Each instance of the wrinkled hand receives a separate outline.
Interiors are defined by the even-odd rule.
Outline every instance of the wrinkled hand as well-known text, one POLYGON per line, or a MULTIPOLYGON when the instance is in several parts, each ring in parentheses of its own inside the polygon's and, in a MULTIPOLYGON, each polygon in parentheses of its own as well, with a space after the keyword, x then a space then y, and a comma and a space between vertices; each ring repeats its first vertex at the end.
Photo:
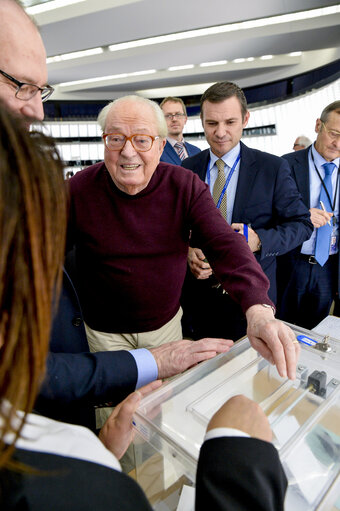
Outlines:
POLYGON ((205 279, 209 278, 212 274, 212 270, 209 264, 205 259, 206 259, 201 249, 197 248, 193 248, 189 247, 188 258, 188 264, 191 271, 194 276, 198 279, 205 279))
POLYGON ((312 221, 314 227, 317 228, 324 226, 332 218, 333 214, 334 213, 325 212, 322 210, 315 208, 310 208, 311 219, 311 223, 312 221))
POLYGON ((141 399, 150 392, 158 388, 162 385, 162 381, 158 380, 148 384, 129 395, 126 399, 116 406, 99 433, 99 438, 106 447, 109 450, 119 459, 123 456, 133 439, 135 433, 132 424, 133 415, 138 407, 141 399))
POLYGON ((191 341, 187 340, 173 341, 154 348, 149 349, 156 361, 158 368, 158 378, 167 378, 182 372, 198 363, 212 358, 219 353, 227 352, 233 344, 233 340, 205 338, 198 341, 191 341))
POLYGON ((267 417, 259 405, 253 401, 242 395, 238 395, 229 399, 214 415, 208 424, 207 431, 215 428, 224 427, 234 428, 242 431, 253 437, 270 442, 272 439, 272 432, 267 417))
MULTIPOLYGON (((258 249, 260 241, 260 239, 256 232, 250 227, 248 225, 248 245, 252 252, 256 252, 258 249)), ((242 223, 234 223, 230 225, 232 226, 231 227, 240 234, 244 235, 244 224, 242 223)))
POLYGON ((287 376, 291 379, 295 379, 296 375, 296 366, 300 350, 300 345, 292 342, 297 340, 293 331, 281 321, 275 319, 273 311, 260 305, 253 305, 246 311, 247 323, 248 323, 247 334, 251 344, 261 355, 271 363, 276 365, 278 371, 281 377, 287 376))

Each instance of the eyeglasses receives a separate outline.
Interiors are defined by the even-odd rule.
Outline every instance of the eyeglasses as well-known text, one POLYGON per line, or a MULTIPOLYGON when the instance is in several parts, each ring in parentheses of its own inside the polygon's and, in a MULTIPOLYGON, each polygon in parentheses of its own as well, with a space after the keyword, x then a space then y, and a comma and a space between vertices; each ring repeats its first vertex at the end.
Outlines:
POLYGON ((174 118, 178 120, 182 117, 184 117, 187 115, 183 113, 176 113, 172 114, 168 113, 170 114, 165 114, 164 116, 166 120, 172 120, 174 118))
POLYGON ((323 121, 321 121, 321 125, 322 124, 324 128, 331 140, 336 141, 340 140, 340 132, 333 130, 328 129, 323 121))
POLYGON ((103 135, 104 143, 108 150, 113 151, 118 151, 123 149, 127 141, 129 140, 136 151, 141 152, 145 152, 150 150, 155 140, 161 138, 158 136, 154 137, 150 135, 138 134, 133 135, 129 137, 119 133, 104 133, 103 135))
POLYGON ((6 78, 17 86, 15 96, 19 99, 24 101, 28 101, 32 99, 40 90, 42 102, 45 102, 51 95, 54 91, 54 88, 48 85, 42 88, 36 85, 23 82, 21 82, 10 75, 1 70, 0 69, 0 73, 6 78))

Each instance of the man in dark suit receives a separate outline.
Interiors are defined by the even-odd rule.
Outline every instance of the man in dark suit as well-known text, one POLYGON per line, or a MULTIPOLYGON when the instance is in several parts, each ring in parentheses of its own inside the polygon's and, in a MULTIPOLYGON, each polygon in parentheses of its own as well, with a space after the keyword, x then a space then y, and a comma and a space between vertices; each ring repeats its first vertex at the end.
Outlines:
MULTIPOLYGON (((269 297, 276 303, 276 257, 287 252, 309 238, 312 231, 309 212, 303 202, 290 173, 289 167, 283 159, 270 154, 249 148, 240 141, 243 129, 248 123, 249 113, 243 91, 235 84, 228 82, 213 84, 201 97, 201 119, 210 148, 194 156, 183 161, 182 165, 198 174, 208 185, 218 208, 234 230, 246 236, 248 244, 270 281, 269 297)), ((236 340, 245 334, 246 328, 243 314, 235 303, 222 289, 211 275, 211 269, 196 240, 192 240, 189 256, 189 266, 195 278, 188 276, 183 295, 183 312, 188 314, 193 327, 193 334, 196 339, 203 332, 221 335, 236 340)))
POLYGON ((315 130, 317 134, 316 142, 306 149, 282 156, 288 161, 298 188, 305 204, 310 210, 314 230, 310 239, 279 260, 278 282, 283 294, 279 304, 279 314, 282 319, 310 329, 317 325, 329 312, 333 299, 337 299, 340 290, 339 267, 339 169, 340 143, 340 101, 335 101, 326 107, 316 122, 315 130), (330 188, 327 187, 327 176, 329 168, 329 176, 330 188), (326 249, 323 257, 320 242, 326 249))
MULTIPOLYGON (((158 378, 163 378, 176 374, 201 361, 212 356, 211 350, 224 351, 228 349, 224 341, 213 341, 213 345, 206 340, 196 346, 193 342, 183 341, 175 342, 153 350, 136 350, 133 354, 127 351, 98 353, 89 353, 80 305, 71 280, 65 271, 62 293, 51 337, 50 352, 47 362, 47 374, 36 406, 36 410, 56 419, 92 427, 94 423, 93 405, 99 405, 107 401, 116 403, 138 387, 158 378)), ((39 31, 16 1, 8 0, 0 2, 0 88, 0 102, 28 126, 35 120, 42 121, 44 116, 43 101, 49 97, 53 90, 47 83, 46 53, 39 31)))
POLYGON ((181 98, 171 97, 167 97, 161 102, 160 106, 164 114, 166 120, 168 131, 167 140, 162 154, 160 160, 169 163, 180 166, 183 159, 194 155, 200 152, 200 149, 196 146, 185 141, 183 137, 183 130, 187 120, 187 114, 185 104, 181 98))

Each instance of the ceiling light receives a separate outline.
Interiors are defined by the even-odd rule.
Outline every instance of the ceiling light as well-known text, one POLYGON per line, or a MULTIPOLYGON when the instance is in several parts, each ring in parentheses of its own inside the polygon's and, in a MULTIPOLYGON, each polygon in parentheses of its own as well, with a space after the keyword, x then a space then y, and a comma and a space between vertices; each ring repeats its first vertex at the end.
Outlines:
POLYGON ((253 57, 248 57, 246 60, 246 61, 251 62, 255 60, 255 58, 253 57))
POLYGON ((139 47, 176 41, 230 32, 241 30, 246 30, 252 28, 258 28, 266 26, 292 22, 324 16, 333 15, 340 12, 340 5, 336 5, 323 8, 319 8, 306 11, 302 11, 294 13, 275 16, 266 18, 262 18, 236 23, 221 25, 181 32, 158 36, 121 43, 113 44, 108 47, 110 51, 120 51, 139 47))
POLYGON ((273 58, 273 55, 264 55, 259 58, 262 60, 269 60, 273 58))
POLYGON ((153 68, 152 70, 148 70, 135 72, 118 74, 92 78, 80 80, 61 83, 60 82, 59 87, 68 87, 68 86, 84 84, 100 82, 117 80, 134 76, 148 75, 157 72, 153 68))
POLYGON ((173 66, 168 68, 168 71, 175 71, 182 70, 191 69, 195 66, 193 64, 189 64, 187 65, 173 66))
POLYGON ((235 63, 242 63, 246 61, 246 59, 244 58, 237 58, 232 61, 235 63))
POLYGON ((75 59, 88 56, 95 55, 103 53, 103 48, 99 47, 96 48, 68 53, 47 58, 46 61, 47 64, 68 60, 75 59))
POLYGON ((56 9, 70 5, 86 1, 84 0, 52 0, 52 1, 26 8, 26 12, 30 15, 35 15, 43 12, 47 12, 56 9))
POLYGON ((217 61, 207 62, 199 64, 200 67, 206 67, 222 65, 228 64, 226 63, 229 61, 225 60, 219 60, 221 61, 217 61))
POLYGON ((293 52, 289 53, 289 56, 294 57, 301 56, 302 54, 302 52, 300 51, 295 51, 297 52, 293 52))

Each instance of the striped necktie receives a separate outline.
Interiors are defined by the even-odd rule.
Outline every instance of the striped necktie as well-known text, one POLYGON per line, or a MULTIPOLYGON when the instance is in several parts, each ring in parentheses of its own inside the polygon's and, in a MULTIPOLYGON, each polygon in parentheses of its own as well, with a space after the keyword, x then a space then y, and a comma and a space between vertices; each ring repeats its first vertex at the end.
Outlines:
MULTIPOLYGON (((331 239, 332 227, 332 222, 330 226, 327 222, 324 226, 318 228, 317 232, 315 250, 315 258, 320 265, 320 266, 324 266, 327 261, 329 257, 330 243, 331 239)), ((324 204, 327 211, 332 210, 332 204, 329 204, 329 200, 328 196, 332 199, 332 174, 336 164, 328 162, 322 165, 325 170, 325 177, 323 182, 325 186, 321 186, 320 201, 324 204), (326 187, 328 195, 325 190, 326 187)))
MULTIPOLYGON (((213 199, 216 205, 217 205, 219 199, 225 185, 226 181, 225 172, 224 173, 225 163, 221 158, 216 161, 217 170, 218 168, 218 173, 213 189, 213 199)), ((227 215, 227 196, 226 191, 219 207, 222 216, 226 219, 227 215)))
POLYGON ((174 146, 179 157, 182 161, 185 157, 184 146, 184 143, 180 142, 176 142, 174 146))

